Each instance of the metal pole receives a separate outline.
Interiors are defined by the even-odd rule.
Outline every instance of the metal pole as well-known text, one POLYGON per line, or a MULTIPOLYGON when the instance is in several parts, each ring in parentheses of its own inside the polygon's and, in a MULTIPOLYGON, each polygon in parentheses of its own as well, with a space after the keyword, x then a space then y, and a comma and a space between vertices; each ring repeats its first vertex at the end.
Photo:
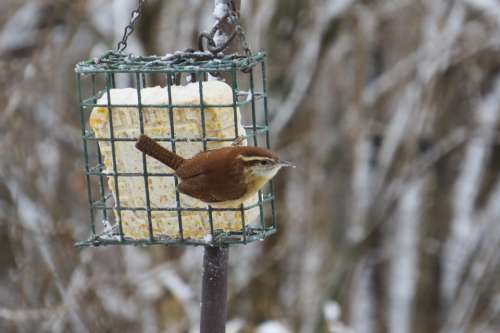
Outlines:
MULTIPOLYGON (((215 247, 205 246, 203 266, 202 295, 201 312, 200 333, 225 333, 225 328, 227 316, 227 292, 228 266, 229 248, 226 246, 215 247)), ((241 0, 215 0, 215 4, 222 2, 227 2, 228 4, 233 1, 235 10, 239 12, 240 8, 241 0)), ((224 52, 229 54, 237 51, 237 43, 234 39, 224 52)), ((220 27, 224 33, 229 34, 234 28, 228 22, 220 27)))
POLYGON ((229 247, 206 247, 204 257, 204 266, 202 292, 201 319, 200 330, 201 333, 224 333, 227 314, 227 267, 229 247))

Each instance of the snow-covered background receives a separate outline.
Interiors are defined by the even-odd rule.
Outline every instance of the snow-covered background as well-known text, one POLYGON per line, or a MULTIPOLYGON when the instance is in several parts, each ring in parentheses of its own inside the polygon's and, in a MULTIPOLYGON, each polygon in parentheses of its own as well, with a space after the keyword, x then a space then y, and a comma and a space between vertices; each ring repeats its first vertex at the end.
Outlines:
MULTIPOLYGON (((500 2, 493 0, 243 0, 242 14, 253 50, 267 50, 273 142, 276 151, 300 166, 277 176, 280 233, 266 241, 231 249, 228 333, 334 332, 341 333, 500 332, 500 2)), ((116 46, 136 0, 0 0, 0 332, 198 332, 202 249, 116 247, 76 250, 72 243, 87 236, 88 218, 73 64, 116 46)), ((162 54, 195 45, 196 32, 211 25, 214 0, 149 0, 144 17, 128 44, 130 52, 162 54)))

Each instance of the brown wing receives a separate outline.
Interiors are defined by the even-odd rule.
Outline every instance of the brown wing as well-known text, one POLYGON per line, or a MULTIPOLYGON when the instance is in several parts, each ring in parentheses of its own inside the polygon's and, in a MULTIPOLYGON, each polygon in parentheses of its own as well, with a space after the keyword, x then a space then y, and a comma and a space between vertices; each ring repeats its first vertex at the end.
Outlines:
POLYGON ((227 148, 219 148, 221 149, 211 150, 204 152, 199 153, 190 159, 185 160, 183 164, 176 170, 176 173, 180 178, 185 179, 193 177, 201 174, 210 173, 221 169, 225 169, 224 164, 231 160, 230 156, 232 151, 227 148))
POLYGON ((199 199, 206 202, 220 202, 237 199, 243 196, 246 192, 246 187, 243 175, 243 168, 232 155, 237 154, 234 150, 223 148, 198 154, 193 158, 187 161, 175 172, 183 180, 179 185, 179 191, 185 194, 199 199))
POLYGON ((216 198, 212 194, 207 191, 206 186, 200 181, 200 177, 204 176, 196 176, 186 180, 182 181, 178 186, 178 190, 182 193, 208 203, 214 202, 218 202, 216 198))
POLYGON ((193 158, 187 160, 176 170, 176 174, 183 180, 203 174, 207 172, 213 168, 211 160, 209 157, 209 152, 206 152, 195 155, 193 158))
POLYGON ((182 193, 198 199, 202 201, 210 203, 221 202, 239 199, 246 193, 246 184, 240 180, 230 176, 228 176, 222 181, 214 180, 213 176, 205 174, 201 174, 182 181, 178 186, 178 190, 182 193))

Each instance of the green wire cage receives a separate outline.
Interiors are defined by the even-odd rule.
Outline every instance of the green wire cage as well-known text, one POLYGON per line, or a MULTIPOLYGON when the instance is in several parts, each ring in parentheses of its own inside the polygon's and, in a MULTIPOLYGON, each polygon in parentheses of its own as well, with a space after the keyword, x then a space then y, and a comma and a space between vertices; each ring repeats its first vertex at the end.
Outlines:
POLYGON ((109 245, 223 245, 246 243, 264 239, 277 231, 272 180, 251 202, 235 207, 217 207, 187 203, 176 189, 178 177, 166 167, 157 166, 143 154, 130 148, 141 134, 147 134, 168 149, 180 153, 187 148, 197 152, 228 145, 242 137, 248 145, 270 148, 269 137, 265 54, 227 55, 188 50, 165 56, 136 56, 117 51, 111 51, 98 58, 80 62, 76 68, 87 193, 90 206, 90 238, 77 243, 78 247, 109 245), (223 101, 208 98, 211 93, 219 94, 219 89, 210 88, 214 78, 224 78, 226 95, 223 101), (213 125, 223 117, 225 122, 219 129, 224 135, 214 132, 213 125), (127 169, 129 161, 135 161, 135 168, 127 169), (190 122, 197 129, 193 132, 188 131, 190 122), (140 232, 133 233, 134 223, 140 232), (164 226, 168 226, 168 232, 164 232, 164 226), (180 119, 184 119, 183 123, 176 123, 180 119))

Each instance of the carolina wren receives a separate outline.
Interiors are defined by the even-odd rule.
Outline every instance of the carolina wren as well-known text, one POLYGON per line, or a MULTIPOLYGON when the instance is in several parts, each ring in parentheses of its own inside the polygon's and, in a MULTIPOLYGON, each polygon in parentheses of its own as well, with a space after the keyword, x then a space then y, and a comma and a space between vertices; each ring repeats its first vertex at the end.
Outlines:
POLYGON ((184 158, 164 148, 152 139, 142 134, 136 144, 136 148, 173 169, 181 181, 178 186, 179 192, 198 199, 206 203, 236 207, 257 193, 269 180, 273 178, 282 167, 293 166, 288 162, 281 160, 271 151, 257 147, 236 146, 226 147, 201 152, 189 159, 184 158))

